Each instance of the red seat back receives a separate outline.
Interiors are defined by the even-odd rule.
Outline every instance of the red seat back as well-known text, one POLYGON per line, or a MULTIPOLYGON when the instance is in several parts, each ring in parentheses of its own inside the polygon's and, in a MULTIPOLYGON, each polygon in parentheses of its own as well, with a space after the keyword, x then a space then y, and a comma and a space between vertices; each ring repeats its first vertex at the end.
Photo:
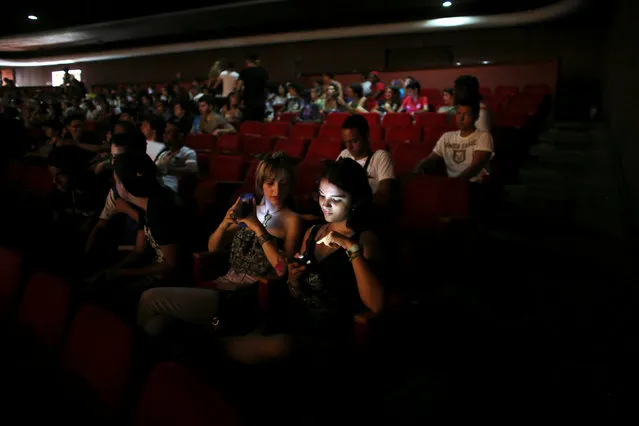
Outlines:
POLYGON ((246 135, 243 137, 242 152, 246 155, 253 156, 253 155, 272 152, 274 141, 268 136, 246 135))
POLYGON ((341 141, 342 137, 341 132, 341 127, 333 125, 325 124, 321 126, 319 133, 318 138, 327 139, 335 139, 341 141))
POLYGON ((304 155, 305 145, 302 139, 279 139, 275 146, 274 151, 282 151, 286 153, 290 157, 298 159, 302 159, 304 155))
POLYGON ((279 136, 288 136, 291 129, 290 124, 285 122, 270 122, 264 124, 262 134, 263 136, 267 136, 273 138, 279 136))
POLYGON ((468 183, 462 180, 422 175, 417 175, 402 184, 402 197, 403 203, 400 224, 403 229, 417 230, 425 229, 437 224, 440 219, 455 217, 468 217, 468 183))
POLYGON ((392 157, 396 175, 411 173, 419 162, 423 159, 429 156, 432 151, 434 145, 425 143, 414 143, 410 144, 397 144, 392 146, 392 157))
MULTIPOLYGON (((431 128, 447 124, 448 118, 448 113, 425 112, 427 113, 422 113, 414 115, 415 124, 421 127, 431 128)), ((450 120, 454 122, 455 118, 453 114, 450 120)))
POLYGON ((45 195, 49 193, 53 190, 53 178, 47 167, 30 165, 25 168, 22 184, 23 189, 37 193, 41 195, 45 195))
POLYGON ((309 146, 308 151, 306 156, 306 160, 320 161, 327 160, 336 160, 341 151, 341 142, 333 139, 323 139, 319 138, 314 140, 313 140, 309 146))
POLYGON ((510 97, 515 95, 519 92, 519 88, 516 86, 501 85, 503 86, 497 86, 495 90, 494 95, 496 97, 503 97, 505 96, 510 97))
POLYGON ((253 134, 260 135, 263 133, 264 123, 260 122, 252 121, 245 121, 240 125, 240 129, 239 133, 243 135, 246 134, 253 134))
POLYGON ((323 172, 325 167, 322 162, 304 161, 296 167, 295 191, 294 192, 295 196, 299 198, 310 198, 312 192, 316 190, 319 178, 323 172))
POLYGON ((382 127, 386 128, 391 127, 408 127, 412 125, 413 118, 410 114, 404 113, 387 113, 382 120, 382 127))
POLYGON ((20 276, 22 258, 23 256, 21 252, 15 251, 2 247, 0 247, 0 316, 3 316, 9 313, 12 304, 18 288, 20 276))
POLYGON ((298 113, 292 112, 282 112, 277 120, 281 122, 292 123, 296 120, 298 113))
POLYGON ((132 330, 113 313, 109 311, 94 305, 85 305, 80 310, 73 321, 65 345, 62 358, 65 369, 85 379, 87 383, 96 393, 104 405, 107 412, 113 414, 119 410, 126 387, 129 383, 132 364, 132 330))
POLYGON ((201 375, 179 364, 168 362, 164 362, 155 366, 145 383, 135 414, 133 426, 180 426, 184 425, 195 426, 233 426, 243 424, 235 408, 218 388, 213 386, 202 379, 201 375))
POLYGON ((331 112, 333 113, 329 113, 326 119, 325 124, 331 126, 341 127, 344 121, 352 114, 347 112, 331 112))
POLYGON ((215 149, 215 137, 211 134, 188 134, 185 139, 185 145, 195 150, 211 151, 215 149))
MULTIPOLYGON (((360 114, 360 115, 364 116, 367 120, 369 124, 370 127, 377 126, 381 125, 381 118, 380 114, 376 113, 364 113, 360 114)), ((374 99, 373 102, 375 102, 374 99)))
POLYGON ((434 88, 422 88, 420 92, 420 96, 426 96, 430 105, 443 105, 443 100, 442 91, 434 88))
POLYGON ((244 166, 242 157, 238 155, 224 155, 220 154, 213 157, 211 162, 210 169, 209 180, 220 181, 242 181, 243 168, 244 166))
POLYGON ((71 290, 69 284, 61 278, 52 276, 42 273, 36 273, 29 279, 17 316, 17 322, 26 326, 35 333, 41 343, 49 347, 57 347, 61 340, 70 306, 70 294, 71 290))
POLYGON ((227 134, 222 134, 219 138, 217 142, 217 152, 226 153, 233 153, 240 152, 241 148, 241 141, 240 136, 236 133, 231 133, 227 134))
POLYGON ((486 100, 492 97, 492 92, 490 88, 488 87, 480 87, 479 91, 482 96, 484 100, 486 100))
POLYGON ((316 123, 298 123, 293 126, 290 133, 288 138, 292 139, 297 138, 312 139, 316 137, 319 131, 320 125, 316 123))
POLYGON ((370 126, 370 141, 375 142, 379 142, 383 140, 383 129, 380 125, 370 126))
POLYGON ((411 126, 407 127, 395 127, 387 128, 385 132, 385 139, 389 144, 400 143, 417 143, 421 142, 422 138, 422 128, 418 126, 411 126))

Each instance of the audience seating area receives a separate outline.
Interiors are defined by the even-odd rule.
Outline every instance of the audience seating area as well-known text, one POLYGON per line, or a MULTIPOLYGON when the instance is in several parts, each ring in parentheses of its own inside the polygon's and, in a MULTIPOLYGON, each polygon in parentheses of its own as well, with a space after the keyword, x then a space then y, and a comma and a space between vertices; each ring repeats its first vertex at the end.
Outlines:
MULTIPOLYGON (((64 372, 64 386, 93 401, 100 418, 141 426, 206 425, 233 425, 242 423, 238 412, 224 392, 187 366, 172 362, 162 362, 142 369, 137 351, 138 331, 109 311, 84 300, 67 280, 42 270, 21 251, 0 246, 0 314, 12 338, 27 338, 50 358, 46 361, 47 369, 64 372)), ((296 122, 295 114, 282 113, 274 123, 244 122, 237 133, 221 135, 187 135, 186 144, 196 150, 203 172, 195 192, 200 220, 216 221, 206 215, 227 207, 238 194, 253 188, 257 155, 279 149, 298 161, 294 193, 299 206, 309 206, 324 160, 334 160, 343 148, 340 127, 348 113, 333 113, 326 116, 322 124, 296 122)), ((455 128, 453 119, 446 114, 429 113, 418 114, 389 113, 383 117, 374 113, 363 114, 371 126, 372 149, 382 149, 390 152, 401 181, 401 207, 396 226, 410 232, 429 232, 469 218, 468 184, 443 177, 413 176, 411 172, 419 161, 429 155, 441 135, 455 128)), ((493 90, 483 89, 484 102, 492 112, 497 161, 508 164, 504 169, 516 170, 517 157, 512 154, 526 151, 527 132, 534 131, 544 117, 549 99, 548 87, 528 86, 522 91, 515 87, 502 86, 493 90)), ((37 205, 45 212, 47 196, 52 192, 51 176, 46 168, 14 160, 5 167, 0 183, 4 194, 11 194, 14 209, 3 213, 3 225, 37 205)), ((195 256, 195 274, 198 285, 207 286, 202 273, 203 254, 195 256)), ((423 89, 435 107, 440 104, 439 91, 423 89)), ((260 295, 260 310, 268 298, 268 283, 263 283, 260 295)), ((358 317, 360 343, 367 321, 367 317, 358 317)), ((403 258, 405 269, 410 269, 412 258, 403 258)), ((21 359, 20 365, 26 369, 32 360, 21 359)), ((95 123, 87 122, 84 128, 95 131, 95 123)), ((37 224, 37 213, 32 213, 33 222, 37 224)), ((11 243, 20 247, 19 237, 11 243)), ((195 253, 203 247, 193 247, 195 253)))
POLYGON ((238 413, 219 389, 209 383, 189 368, 175 363, 165 362, 155 365, 148 376, 142 378, 136 370, 141 370, 138 347, 135 343, 137 331, 104 308, 81 300, 72 290, 71 284, 58 277, 29 268, 27 260, 20 252, 0 247, 0 290, 5 330, 17 344, 5 346, 4 357, 9 359, 12 371, 5 371, 5 377, 15 376, 22 381, 35 372, 34 387, 41 380, 58 393, 46 396, 54 404, 66 404, 68 411, 76 411, 78 404, 90 405, 92 417, 83 417, 84 424, 103 424, 98 422, 107 421, 111 424, 130 424, 142 426, 215 425, 232 425, 241 424, 238 413), (30 352, 24 351, 25 341, 29 342, 30 352))

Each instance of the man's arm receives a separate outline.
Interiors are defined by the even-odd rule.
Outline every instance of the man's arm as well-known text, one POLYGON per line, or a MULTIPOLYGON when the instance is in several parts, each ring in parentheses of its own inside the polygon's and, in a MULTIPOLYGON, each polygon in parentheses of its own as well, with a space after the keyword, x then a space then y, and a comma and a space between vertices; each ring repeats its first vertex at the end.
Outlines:
POLYGON ((159 275, 164 276, 162 277, 169 275, 176 268, 176 246, 172 244, 170 245, 159 246, 164 259, 164 263, 159 263, 137 268, 124 269, 124 268, 118 270, 115 275, 119 277, 139 277, 159 275))
POLYGON ((473 156, 472 163, 461 173, 457 177, 457 179, 464 180, 469 180, 473 178, 478 175, 481 171, 487 167, 489 163, 492 156, 492 152, 488 151, 477 151, 477 150, 473 152, 473 156))
POLYGON ((440 155, 433 151, 428 157, 420 161, 413 171, 416 173, 423 173, 435 167, 438 162, 442 160, 442 158, 440 155))

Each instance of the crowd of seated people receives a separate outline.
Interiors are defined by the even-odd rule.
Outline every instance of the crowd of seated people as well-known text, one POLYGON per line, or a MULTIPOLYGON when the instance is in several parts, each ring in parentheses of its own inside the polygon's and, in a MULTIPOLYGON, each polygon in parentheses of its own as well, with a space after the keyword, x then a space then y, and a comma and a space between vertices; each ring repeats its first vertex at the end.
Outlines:
MULTIPOLYGON (((55 238, 64 240, 74 261, 82 260, 79 290, 86 297, 106 305, 140 327, 151 337, 176 338, 174 325, 201 331, 204 340, 217 331, 225 356, 244 364, 260 364, 288 358, 297 365, 334 366, 354 342, 354 313, 384 312, 389 272, 385 258, 393 232, 394 220, 402 203, 393 152, 375 144, 368 114, 386 117, 405 112, 410 128, 432 107, 415 78, 385 86, 374 71, 362 82, 343 86, 328 72, 306 94, 298 84, 280 84, 271 96, 264 91, 268 75, 255 58, 250 58, 244 71, 236 74, 231 63, 214 65, 208 87, 196 84, 186 93, 178 78, 156 94, 130 87, 124 90, 92 94, 90 101, 53 97, 30 114, 22 114, 24 127, 47 138, 28 148, 23 160, 48 164, 55 187, 53 206, 55 238), (242 125, 266 120, 281 121, 283 113, 295 113, 295 126, 319 126, 334 112, 349 113, 338 127, 340 149, 332 156, 304 197, 315 200, 309 213, 298 208, 296 196, 308 159, 294 159, 280 151, 268 150, 256 159, 246 155, 242 161, 255 167, 246 193, 224 201, 223 218, 208 239, 208 251, 229 266, 211 282, 193 284, 190 255, 201 248, 190 244, 196 210, 187 202, 203 173, 201 159, 219 159, 227 153, 189 147, 189 141, 205 136, 217 142, 236 133, 243 139, 242 125), (272 292, 281 299, 268 310, 267 319, 255 317, 240 334, 227 332, 250 317, 244 305, 254 302, 263 284, 282 283, 285 293, 272 292)), ((488 185, 495 148, 490 131, 490 120, 475 77, 463 76, 454 81, 454 89, 443 90, 444 105, 438 108, 450 125, 423 158, 414 158, 414 174, 445 172, 445 176, 476 185, 488 185)), ((212 177, 219 170, 207 170, 212 177)))

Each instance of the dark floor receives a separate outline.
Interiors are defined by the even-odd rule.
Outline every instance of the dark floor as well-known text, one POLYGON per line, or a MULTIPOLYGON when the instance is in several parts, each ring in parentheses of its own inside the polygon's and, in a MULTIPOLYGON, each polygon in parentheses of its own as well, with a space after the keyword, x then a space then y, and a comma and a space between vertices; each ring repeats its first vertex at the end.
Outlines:
MULTIPOLYGON (((613 164, 600 145, 605 138, 597 127, 576 126, 567 129, 557 126, 548 131, 523 168, 521 184, 507 186, 501 207, 492 219, 451 235, 444 244, 425 251, 432 253, 415 271, 397 271, 397 276, 415 283, 414 303, 404 311, 378 321, 372 353, 354 363, 360 368, 346 368, 334 376, 334 390, 326 389, 324 414, 349 406, 354 418, 367 423, 390 425, 416 425, 435 420, 440 424, 464 420, 505 420, 515 423, 532 420, 608 421, 636 416, 632 409, 638 396, 636 359, 639 354, 635 308, 638 299, 632 269, 632 254, 624 240, 624 223, 613 164)), ((313 371, 300 371, 312 378, 313 371)))

